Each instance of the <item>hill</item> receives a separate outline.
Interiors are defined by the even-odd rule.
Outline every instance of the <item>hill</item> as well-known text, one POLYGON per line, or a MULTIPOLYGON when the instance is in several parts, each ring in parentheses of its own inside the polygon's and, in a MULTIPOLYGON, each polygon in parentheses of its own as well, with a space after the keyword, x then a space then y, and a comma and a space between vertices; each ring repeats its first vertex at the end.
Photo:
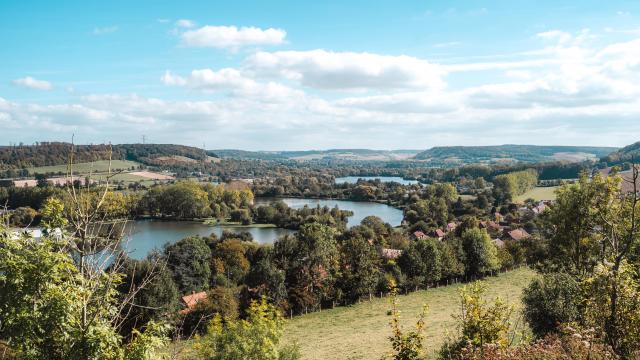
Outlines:
POLYGON ((618 164, 635 159, 636 162, 640 161, 640 141, 633 144, 624 147, 603 157, 600 161, 605 162, 609 165, 614 165, 618 164))
POLYGON ((511 145, 486 146, 463 146, 435 147, 417 154, 413 159, 432 162, 436 165, 449 164, 453 165, 460 164, 483 163, 527 162, 531 163, 549 161, 580 162, 586 160, 596 160, 618 149, 609 147, 563 146, 512 145, 511 145))
POLYGON ((285 151, 248 151, 228 149, 221 150, 210 150, 222 157, 237 159, 277 160, 294 160, 301 161, 331 159, 342 160, 365 161, 384 161, 403 160, 411 158, 419 152, 419 150, 383 150, 361 149, 339 149, 317 150, 285 151))
MULTIPOLYGON (((0 146, 0 169, 22 169, 38 167, 63 165, 68 162, 71 151, 71 144, 62 142, 42 142, 35 145, 0 146)), ((162 165, 166 162, 170 163, 206 160, 208 155, 201 149, 189 146, 169 144, 120 144, 112 146, 112 159, 138 162, 150 165, 162 165)), ((109 159, 109 145, 101 144, 99 145, 75 145, 74 162, 83 163, 109 159)))

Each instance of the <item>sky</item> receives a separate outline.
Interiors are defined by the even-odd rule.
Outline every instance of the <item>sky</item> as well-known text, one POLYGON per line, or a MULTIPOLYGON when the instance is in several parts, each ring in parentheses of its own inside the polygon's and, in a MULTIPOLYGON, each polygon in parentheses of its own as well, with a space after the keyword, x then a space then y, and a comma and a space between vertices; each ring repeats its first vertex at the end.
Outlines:
POLYGON ((175 143, 215 149, 288 150, 340 148, 425 149, 435 146, 517 144, 623 146, 640 140, 640 1, 520 1, 244 1, 91 1, 0 1, 0 144, 73 140, 77 143, 140 143, 175 143))

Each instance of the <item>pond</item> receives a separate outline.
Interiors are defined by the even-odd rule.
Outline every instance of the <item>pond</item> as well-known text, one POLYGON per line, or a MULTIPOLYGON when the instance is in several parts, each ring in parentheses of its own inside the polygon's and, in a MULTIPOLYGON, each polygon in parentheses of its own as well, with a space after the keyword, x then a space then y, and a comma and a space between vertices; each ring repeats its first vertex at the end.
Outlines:
POLYGON ((419 182, 416 180, 408 180, 401 177, 387 176, 348 176, 346 177, 340 177, 335 179, 335 184, 342 184, 347 183, 352 184, 356 183, 360 179, 370 181, 378 179, 383 182, 394 182, 399 183, 405 185, 417 184, 419 182))
POLYGON ((342 210, 349 210, 355 214, 348 219, 348 226, 358 225, 365 217, 373 215, 380 218, 393 226, 397 226, 401 224, 403 217, 403 211, 387 205, 373 202, 360 202, 344 200, 314 199, 290 198, 257 198, 253 201, 255 205, 266 204, 276 200, 283 200, 289 207, 297 209, 304 207, 306 205, 310 207, 315 207, 319 205, 322 207, 327 206, 331 208, 337 206, 342 210))
POLYGON ((287 229, 275 228, 236 226, 213 226, 204 224, 200 222, 180 221, 140 220, 130 222, 129 237, 128 242, 126 246, 129 256, 135 259, 141 259, 154 249, 161 250, 164 244, 169 243, 173 243, 186 237, 194 235, 208 236, 213 233, 220 237, 224 229, 234 232, 250 232, 255 242, 260 243, 273 243, 278 237, 295 232, 287 229))

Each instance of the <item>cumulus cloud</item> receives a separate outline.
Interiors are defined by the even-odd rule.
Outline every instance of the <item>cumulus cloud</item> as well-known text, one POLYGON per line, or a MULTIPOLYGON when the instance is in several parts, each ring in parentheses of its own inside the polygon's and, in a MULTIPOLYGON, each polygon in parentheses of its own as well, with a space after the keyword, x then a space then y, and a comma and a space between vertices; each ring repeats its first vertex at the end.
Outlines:
POLYGON ((235 50, 245 46, 268 45, 277 45, 285 43, 286 31, 279 29, 272 28, 264 29, 253 27, 219 26, 205 26, 194 30, 190 30, 181 34, 181 41, 184 46, 193 47, 206 47, 221 48, 235 50))
POLYGON ((38 90, 52 90, 53 86, 50 82, 43 80, 39 80, 34 78, 30 76, 25 76, 27 77, 19 78, 12 81, 14 85, 26 88, 38 90))
POLYGON ((442 88, 445 84, 442 78, 446 73, 443 67, 418 58, 406 56, 393 56, 368 53, 342 52, 332 52, 324 50, 304 51, 259 52, 251 56, 246 63, 247 68, 253 71, 259 76, 278 76, 294 81, 308 87, 323 89, 390 89, 413 88, 442 88))
POLYGON ((243 75, 239 70, 231 68, 226 68, 216 71, 209 69, 204 69, 194 70, 186 77, 178 76, 167 70, 161 79, 165 85, 174 86, 181 86, 204 91, 216 91, 225 92, 233 96, 242 97, 258 98, 265 101, 294 101, 295 98, 303 97, 304 93, 281 84, 273 82, 259 82, 243 75))

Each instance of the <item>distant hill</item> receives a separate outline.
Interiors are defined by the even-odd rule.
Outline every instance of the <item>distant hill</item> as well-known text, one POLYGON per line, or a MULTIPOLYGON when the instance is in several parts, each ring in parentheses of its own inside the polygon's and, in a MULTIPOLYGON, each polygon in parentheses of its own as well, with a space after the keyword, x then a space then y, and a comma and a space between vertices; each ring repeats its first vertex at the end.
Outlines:
POLYGON ((618 149, 611 147, 562 146, 513 145, 498 145, 496 146, 463 146, 435 147, 417 154, 413 159, 428 161, 438 165, 447 164, 493 163, 510 162, 530 162, 555 161, 578 162, 586 160, 596 160, 618 149))
MULTIPOLYGON (((62 165, 68 163, 71 150, 71 144, 62 142, 44 142, 33 145, 0 146, 0 169, 19 169, 43 166, 49 166, 62 165)), ((152 165, 159 165, 165 162, 173 163, 203 160, 215 154, 207 154, 201 149, 189 146, 169 144, 119 144, 112 146, 112 160, 130 160, 152 165)), ((101 145, 76 145, 74 155, 76 163, 109 159, 109 145, 99 144, 101 145)))
POLYGON ((633 144, 624 147, 607 155, 602 157, 601 161, 605 162, 609 165, 614 165, 634 159, 636 162, 640 162, 640 141, 633 144))
POLYGON ((334 159, 360 161, 382 161, 403 160, 411 158, 419 152, 419 150, 382 150, 360 149, 339 149, 317 150, 285 151, 249 151, 226 149, 221 150, 210 150, 223 158, 242 159, 279 160, 296 160, 300 161, 326 159, 334 159))

